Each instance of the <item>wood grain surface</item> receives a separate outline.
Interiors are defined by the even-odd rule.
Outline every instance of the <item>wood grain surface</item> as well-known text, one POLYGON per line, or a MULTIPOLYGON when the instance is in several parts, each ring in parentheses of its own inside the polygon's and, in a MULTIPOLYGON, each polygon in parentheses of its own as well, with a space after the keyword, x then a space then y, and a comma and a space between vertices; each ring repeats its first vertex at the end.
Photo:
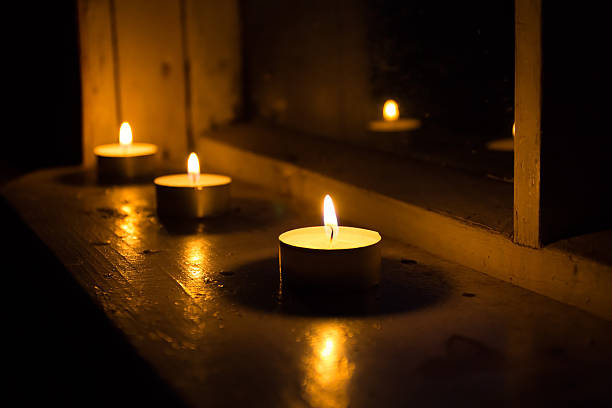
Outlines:
POLYGON ((612 321, 612 266, 601 253, 609 251, 604 241, 589 234, 584 240, 593 250, 577 250, 571 242, 561 242, 538 249, 515 244, 510 237, 512 229, 512 188, 510 184, 475 178, 459 172, 417 162, 397 160, 384 155, 331 143, 319 139, 297 138, 290 133, 259 126, 244 125, 229 127, 199 139, 197 152, 205 161, 208 171, 219 172, 310 203, 309 208, 319 207, 321 196, 330 193, 343 219, 358 220, 387 237, 392 237, 446 259, 606 318, 612 321))
POLYGON ((382 284, 369 293, 346 295, 296 293, 281 285, 277 261, 277 235, 290 228, 320 224, 319 208, 305 208, 302 203, 242 183, 234 186, 232 211, 227 217, 199 222, 161 222, 155 214, 153 185, 97 186, 94 175, 75 167, 34 172, 6 186, 2 192, 26 223, 49 248, 141 356, 191 406, 257 406, 336 407, 407 406, 411 404, 468 406, 498 403, 520 406, 562 403, 569 401, 609 402, 609 373, 612 366, 612 324, 589 314, 464 267, 440 259, 418 249, 383 238, 382 284))

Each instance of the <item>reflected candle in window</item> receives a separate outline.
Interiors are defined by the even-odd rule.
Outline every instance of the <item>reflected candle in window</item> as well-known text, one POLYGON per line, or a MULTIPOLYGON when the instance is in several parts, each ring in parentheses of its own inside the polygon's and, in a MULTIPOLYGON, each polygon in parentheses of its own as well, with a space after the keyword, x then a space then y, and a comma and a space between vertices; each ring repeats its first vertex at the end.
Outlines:
POLYGON ((100 145, 94 148, 94 153, 97 158, 97 170, 98 176, 101 180, 112 181, 133 181, 149 179, 154 175, 156 166, 155 157, 158 149, 156 145, 147 143, 133 143, 132 131, 128 122, 123 122, 120 127, 118 144, 110 144, 100 145))
POLYGON ((394 100, 390 99, 384 103, 382 111, 382 120, 369 121, 369 130, 376 132, 401 132, 413 130, 420 128, 422 122, 418 119, 410 118, 400 118, 400 112, 398 103, 394 100))
POLYGON ((221 215, 229 210, 230 196, 230 187, 232 180, 229 176, 214 174, 201 174, 198 156, 194 153, 190 153, 187 163, 187 174, 175 174, 158 177, 154 180, 156 191, 157 212, 160 217, 185 218, 200 218, 221 215))
POLYGON ((378 232, 366 229, 342 226, 338 226, 335 210, 331 197, 327 195, 324 200, 324 225, 291 230, 279 235, 279 260, 282 282, 289 286, 327 291, 346 290, 362 290, 374 286, 379 283, 381 258, 380 245, 381 237, 378 232))

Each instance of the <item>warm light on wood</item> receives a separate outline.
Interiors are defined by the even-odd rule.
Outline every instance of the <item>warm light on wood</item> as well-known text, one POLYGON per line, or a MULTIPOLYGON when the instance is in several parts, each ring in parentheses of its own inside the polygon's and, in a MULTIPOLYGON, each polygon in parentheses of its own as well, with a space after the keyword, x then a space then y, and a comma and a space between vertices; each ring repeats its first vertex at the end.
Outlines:
POLYGON ((327 338, 325 341, 324 347, 322 349, 320 353, 320 356, 324 359, 325 359, 329 358, 334 350, 334 342, 332 338, 327 338))
POLYGON ((335 324, 322 324, 311 329, 311 337, 309 341, 312 350, 304 358, 305 367, 304 388, 304 397, 312 407, 350 407, 349 386, 356 366, 350 361, 346 348, 347 336, 345 328, 335 324))

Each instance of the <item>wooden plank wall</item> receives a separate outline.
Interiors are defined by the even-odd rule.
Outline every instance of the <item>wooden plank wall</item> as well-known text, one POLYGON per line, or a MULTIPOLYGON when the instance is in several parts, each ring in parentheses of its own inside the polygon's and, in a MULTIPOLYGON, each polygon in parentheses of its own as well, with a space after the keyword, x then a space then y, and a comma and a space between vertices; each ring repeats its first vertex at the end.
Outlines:
POLYGON ((187 0, 78 0, 79 18, 83 103, 83 162, 87 167, 94 164, 93 147, 103 143, 117 142, 119 123, 127 120, 132 126, 135 141, 156 143, 160 148, 162 158, 169 167, 182 168, 193 141, 192 134, 207 131, 210 127, 230 122, 235 118, 240 101, 240 32, 237 0, 219 2, 212 0, 203 1, 187 0))
POLYGON ((348 0, 317 0, 306 2, 290 2, 282 0, 255 1, 247 0, 242 2, 244 18, 244 45, 247 62, 244 74, 247 83, 248 107, 249 113, 271 125, 351 143, 366 143, 370 136, 366 132, 369 109, 372 105, 368 79, 367 27, 363 18, 365 11, 360 9, 365 2, 348 0))
POLYGON ((229 123, 237 117, 240 108, 241 92, 241 47, 238 1, 201 1, 193 0, 186 3, 187 48, 190 65, 192 98, 192 112, 193 132, 197 136, 212 128, 229 123))
POLYGON ((150 141, 160 146, 162 159, 179 162, 184 160, 186 150, 185 105, 185 80, 183 70, 183 51, 181 45, 181 33, 179 9, 179 1, 151 0, 131 0, 115 2, 119 67, 119 83, 122 119, 131 123, 135 141, 150 141))

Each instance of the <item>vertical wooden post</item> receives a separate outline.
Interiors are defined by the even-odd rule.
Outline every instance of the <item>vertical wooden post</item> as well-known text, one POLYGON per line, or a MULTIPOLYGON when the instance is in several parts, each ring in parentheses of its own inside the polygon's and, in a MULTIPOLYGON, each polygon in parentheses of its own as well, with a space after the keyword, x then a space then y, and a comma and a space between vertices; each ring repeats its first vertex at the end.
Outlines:
POLYGON ((118 134, 116 104, 113 48, 112 44, 111 11, 109 0, 79 0, 78 3, 82 92, 83 135, 83 164, 88 167, 94 164, 93 147, 101 141, 108 141, 118 134))
POLYGON ((515 5, 516 48, 515 53, 515 111, 516 133, 514 141, 514 240, 517 244, 533 247, 541 247, 541 192, 540 188, 541 178, 540 166, 541 160, 542 86, 542 0, 516 0, 515 5))

